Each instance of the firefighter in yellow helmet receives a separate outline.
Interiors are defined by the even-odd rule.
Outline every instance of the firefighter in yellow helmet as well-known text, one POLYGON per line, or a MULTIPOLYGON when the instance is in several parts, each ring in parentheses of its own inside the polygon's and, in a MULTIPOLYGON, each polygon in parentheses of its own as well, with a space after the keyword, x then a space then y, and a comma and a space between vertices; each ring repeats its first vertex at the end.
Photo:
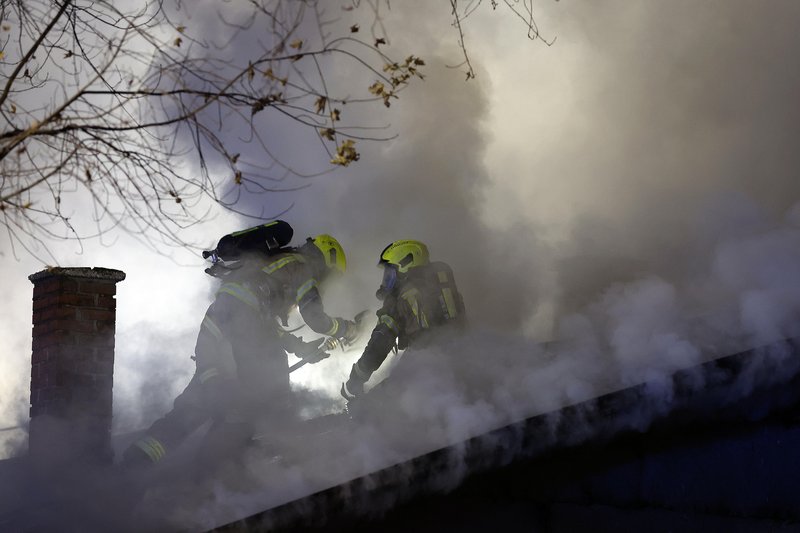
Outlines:
POLYGON ((444 262, 430 262, 428 248, 424 243, 413 240, 399 240, 388 245, 381 253, 378 266, 383 268, 383 281, 376 295, 384 303, 378 314, 378 322, 362 355, 352 367, 348 380, 342 384, 341 393, 346 400, 352 401, 363 393, 365 384, 374 371, 378 369, 393 348, 398 349, 423 347, 446 332, 460 331, 465 326, 466 320, 463 300, 456 286, 452 269, 444 262))
POLYGON ((287 247, 293 233, 287 222, 275 221, 268 224, 224 236, 215 250, 203 253, 214 265, 205 271, 222 281, 200 327, 195 350, 196 372, 185 390, 175 401, 173 410, 157 421, 124 454, 123 461, 125 465, 151 464, 160 461, 206 421, 213 420, 205 452, 217 455, 228 453, 220 451, 244 444, 253 436, 253 419, 268 419, 272 431, 283 431, 294 423, 288 364, 286 352, 293 353, 307 362, 316 362, 328 356, 324 337, 308 343, 284 330, 289 312, 296 307, 308 326, 318 333, 345 343, 353 342, 357 329, 353 321, 329 316, 325 313, 318 288, 319 284, 332 273, 344 273, 346 266, 345 253, 338 241, 330 235, 318 235, 297 248, 287 247))

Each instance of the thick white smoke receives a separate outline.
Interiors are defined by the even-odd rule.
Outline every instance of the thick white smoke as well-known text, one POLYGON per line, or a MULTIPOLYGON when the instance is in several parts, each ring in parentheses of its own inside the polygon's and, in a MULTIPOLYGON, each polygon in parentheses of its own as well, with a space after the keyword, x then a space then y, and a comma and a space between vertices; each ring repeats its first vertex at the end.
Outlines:
MULTIPOLYGON (((361 162, 315 182, 311 190, 270 199, 269 213, 295 202, 285 217, 295 228, 298 238, 326 231, 338 237, 348 252, 349 275, 325 294, 326 306, 334 314, 352 314, 379 303, 372 297, 380 279, 376 256, 389 241, 408 237, 428 242, 433 258, 450 262, 466 299, 473 332, 452 347, 445 360, 433 354, 425 369, 397 399, 396 407, 416 419, 415 431, 367 426, 352 431, 346 443, 295 463, 274 463, 255 453, 246 470, 221 479, 212 491, 215 504, 199 515, 193 503, 175 506, 168 490, 151 492, 149 505, 178 523, 205 526, 261 510, 496 427, 647 381, 652 409, 629 423, 644 430, 655 413, 669 409, 673 398, 669 375, 705 360, 796 335, 800 302, 800 187, 797 180, 800 158, 793 141, 800 133, 800 115, 792 97, 800 91, 800 73, 787 51, 797 49, 800 6, 788 1, 756 6, 745 2, 689 2, 542 6, 540 26, 559 37, 552 48, 525 42, 522 29, 500 12, 476 13, 465 27, 478 79, 464 84, 462 72, 443 66, 458 61, 454 35, 447 34, 448 12, 421 1, 395 4, 386 21, 394 45, 426 59, 427 80, 408 89, 388 112, 399 139, 380 144, 359 143, 361 162)), ((120 286, 117 384, 126 401, 118 412, 131 428, 166 409, 191 372, 190 351, 209 288, 199 271, 159 264, 155 293, 175 306, 160 307, 137 291, 136 260, 103 264, 130 274, 120 286), (144 411, 133 390, 162 391, 164 396, 144 411)), ((355 350, 298 371, 294 379, 332 412, 342 406, 337 390, 359 353, 355 350)), ((26 281, 12 292, 22 315, 30 289, 26 281)), ((25 373, 28 355, 24 352, 4 375, 25 373)), ((247 223, 226 221, 214 237, 247 223)), ((26 391, 24 384, 8 384, 17 399, 26 391)), ((739 393, 747 394, 755 383, 742 379, 739 393)), ((17 331, 27 321, 16 317, 17 331)))

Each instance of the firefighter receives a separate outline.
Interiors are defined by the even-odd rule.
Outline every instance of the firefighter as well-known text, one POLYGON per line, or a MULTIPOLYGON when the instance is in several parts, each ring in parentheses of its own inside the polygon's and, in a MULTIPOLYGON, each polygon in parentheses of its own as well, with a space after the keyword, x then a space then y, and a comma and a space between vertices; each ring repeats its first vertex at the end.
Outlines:
MULTIPOLYGON (((253 437, 255 419, 268 420, 271 432, 283 431, 292 424, 291 392, 286 351, 313 363, 327 357, 323 338, 308 343, 284 331, 290 310, 296 306, 307 325, 316 332, 345 343, 353 342, 358 329, 353 321, 327 316, 317 286, 332 273, 344 273, 346 266, 345 253, 338 241, 329 235, 317 235, 298 248, 273 248, 236 250, 234 255, 224 247, 226 236, 215 251, 206 253, 216 263, 206 271, 224 280, 202 322, 195 349, 196 372, 188 385, 175 401, 173 409, 149 428, 144 435, 126 450, 122 460, 126 466, 157 463, 204 423, 213 419, 203 450, 214 459, 249 441, 253 437), (223 249, 235 260, 221 261, 216 254, 223 249)), ((252 237, 246 231, 230 235, 247 244, 242 237, 252 237)))
MULTIPOLYGON (((391 350, 411 348, 415 351, 430 345, 447 336, 446 334, 463 330, 466 320, 463 300, 456 286, 452 270, 448 265, 442 262, 430 262, 427 246, 421 242, 413 240, 399 240, 390 244, 382 251, 378 265, 383 268, 383 281, 376 295, 384 303, 378 313, 378 322, 362 355, 352 367, 348 380, 342 384, 341 394, 349 403, 363 394, 365 384, 384 361, 391 350)), ((409 356, 410 350, 403 354, 403 361, 409 361, 409 356)), ((401 368, 402 360, 394 372, 401 368)))

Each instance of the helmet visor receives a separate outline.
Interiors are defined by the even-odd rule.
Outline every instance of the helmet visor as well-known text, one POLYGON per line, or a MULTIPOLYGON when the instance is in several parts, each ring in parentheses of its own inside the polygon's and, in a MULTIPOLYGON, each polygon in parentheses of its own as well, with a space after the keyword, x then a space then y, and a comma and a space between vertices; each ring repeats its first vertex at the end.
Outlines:
POLYGON ((381 287, 390 290, 394 288, 397 282, 398 272, 396 266, 392 265, 385 265, 381 287))
POLYGON ((396 285, 398 274, 397 267, 394 265, 384 264, 384 269, 382 282, 380 287, 376 293, 376 297, 380 300, 384 300, 396 285))

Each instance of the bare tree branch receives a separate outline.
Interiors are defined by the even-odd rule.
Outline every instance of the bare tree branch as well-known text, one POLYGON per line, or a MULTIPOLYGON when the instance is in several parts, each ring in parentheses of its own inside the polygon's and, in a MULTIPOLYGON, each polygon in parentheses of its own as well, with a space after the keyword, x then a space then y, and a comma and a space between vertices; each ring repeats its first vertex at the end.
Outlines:
MULTIPOLYGON (((457 0, 450 0, 451 15, 453 20, 452 24, 458 32, 458 45, 461 50, 464 61, 459 64, 450 66, 452 68, 459 68, 466 65, 466 79, 469 80, 476 77, 469 55, 463 26, 463 22, 475 12, 480 7, 484 0, 469 0, 465 2, 457 0)), ((518 18, 522 20, 527 29, 527 37, 532 40, 540 40, 548 46, 552 45, 556 39, 547 40, 542 37, 534 17, 533 0, 502 0, 507 8, 518 18), (520 12, 520 3, 524 12, 520 12)), ((490 0, 490 5, 494 11, 499 5, 498 0, 490 0)))
MULTIPOLYGON (((334 6, 327 0, 256 0, 215 3, 211 14, 180 0, 11 0, 0 2, 0 217, 11 247, 47 255, 47 243, 55 239, 103 238, 110 231, 121 231, 168 246, 186 246, 182 230, 205 219, 214 204, 246 216, 263 217, 265 208, 257 196, 309 187, 309 178, 358 161, 357 143, 393 138, 383 123, 353 123, 351 109, 365 106, 390 107, 409 83, 422 76, 423 59, 412 55, 390 57, 384 19, 391 5, 388 0, 343 0, 334 6), (300 150, 288 145, 279 129, 291 128, 291 136, 306 134, 300 150), (370 32, 358 31, 367 16, 370 32)), ((483 0, 450 0, 450 12, 470 80, 475 74, 466 45, 465 21, 483 4, 483 0)), ((526 25, 530 39, 542 39, 534 19, 533 0, 504 0, 504 5, 526 25)), ((493 10, 501 3, 489 0, 493 10)))
POLYGON ((375 124, 343 124, 343 106, 389 104, 418 73, 421 60, 411 56, 404 62, 395 61, 373 43, 355 38, 345 17, 329 17, 323 0, 251 0, 247 3, 220 3, 211 17, 203 17, 179 1, 152 0, 137 3, 120 0, 14 0, 0 5, 0 225, 4 226, 12 249, 43 250, 52 239, 85 239, 120 230, 168 245, 185 246, 180 230, 203 220, 214 203, 243 215, 264 216, 262 202, 253 202, 253 195, 296 190, 310 186, 306 179, 358 160, 355 141, 389 139, 375 124), (321 144, 320 154, 303 154, 300 161, 317 161, 316 168, 298 168, 278 135, 269 134, 272 123, 288 123, 321 144))

